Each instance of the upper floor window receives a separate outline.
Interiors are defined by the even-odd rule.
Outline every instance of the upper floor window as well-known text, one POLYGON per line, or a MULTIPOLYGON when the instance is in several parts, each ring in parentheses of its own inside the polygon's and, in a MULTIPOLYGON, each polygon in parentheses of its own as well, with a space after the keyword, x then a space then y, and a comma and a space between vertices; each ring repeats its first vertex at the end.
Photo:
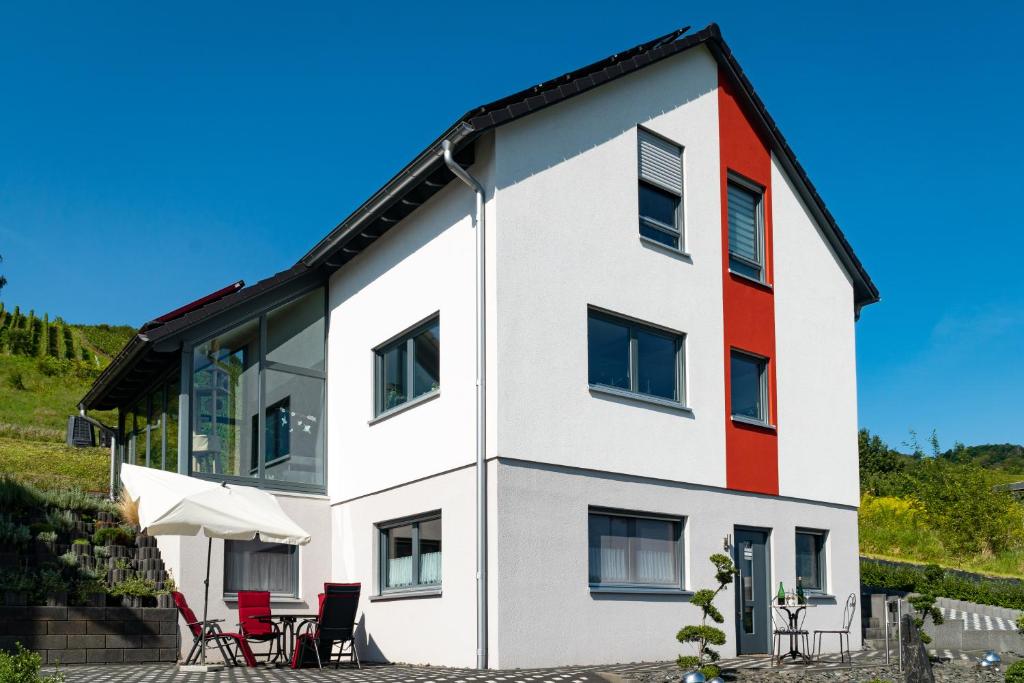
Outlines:
POLYGON ((417 398, 437 392, 440 387, 440 344, 439 317, 436 315, 376 349, 375 388, 375 414, 379 415, 417 398))
POLYGON ((744 181, 731 177, 728 183, 727 203, 728 207, 729 269, 738 274, 761 282, 765 281, 764 268, 762 189, 744 181))
POLYGON ((641 129, 638 133, 639 179, 639 230, 642 237, 679 250, 683 248, 682 237, 682 148, 641 129))
POLYGON ((591 587, 619 587, 682 588, 682 519, 598 510, 589 512, 589 579, 591 587))
POLYGON ((380 537, 380 592, 437 587, 442 583, 442 524, 439 512, 412 519, 378 525, 380 537))
POLYGON ((731 410, 732 417, 763 423, 769 423, 767 375, 767 359, 739 351, 732 350, 730 360, 731 410))
POLYGON ((607 387, 682 403, 684 398, 683 335, 591 310, 588 316, 588 369, 590 386, 607 387))
POLYGON ((796 574, 805 590, 825 592, 826 588, 825 532, 798 528, 795 535, 796 574))

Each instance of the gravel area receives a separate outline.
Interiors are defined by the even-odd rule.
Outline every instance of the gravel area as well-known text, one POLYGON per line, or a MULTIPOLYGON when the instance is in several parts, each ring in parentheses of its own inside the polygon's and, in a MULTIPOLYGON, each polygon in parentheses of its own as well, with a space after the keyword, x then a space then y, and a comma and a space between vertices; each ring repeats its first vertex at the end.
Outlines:
MULTIPOLYGON (((878 680, 893 683, 902 683, 903 679, 896 666, 884 666, 857 666, 850 668, 827 669, 783 668, 742 669, 723 673, 723 678, 727 681, 739 683, 863 683, 878 680)), ((1003 683, 1005 674, 976 668, 971 662, 953 661, 933 664, 936 683, 1003 683)), ((682 679, 679 672, 666 669, 632 674, 628 680, 634 680, 640 683, 677 683, 682 679)))

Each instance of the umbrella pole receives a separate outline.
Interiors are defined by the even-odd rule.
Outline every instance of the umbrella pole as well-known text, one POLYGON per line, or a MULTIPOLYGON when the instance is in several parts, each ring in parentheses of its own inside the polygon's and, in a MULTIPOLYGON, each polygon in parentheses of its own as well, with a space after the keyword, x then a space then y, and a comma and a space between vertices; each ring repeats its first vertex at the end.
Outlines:
POLYGON ((208 612, 209 578, 210 568, 210 561, 212 546, 212 538, 208 537, 208 544, 206 570, 206 575, 204 583, 204 599, 201 652, 202 661, 202 665, 206 666, 206 635, 208 612))

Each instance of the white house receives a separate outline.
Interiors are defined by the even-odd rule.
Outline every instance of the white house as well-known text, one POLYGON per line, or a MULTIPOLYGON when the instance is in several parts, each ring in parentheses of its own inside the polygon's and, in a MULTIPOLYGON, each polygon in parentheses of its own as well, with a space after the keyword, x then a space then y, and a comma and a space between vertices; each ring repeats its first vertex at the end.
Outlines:
MULTIPOLYGON (((144 325, 82 400, 83 409, 120 409, 117 459, 268 489, 314 540, 303 548, 243 542, 214 542, 211 610, 233 624, 237 589, 270 589, 276 611, 310 612, 324 581, 362 582, 359 645, 364 659, 499 668, 671 659, 686 651, 673 636, 698 615, 688 596, 712 581, 711 553, 731 553, 742 573, 720 600, 729 637, 723 655, 769 651, 770 602, 780 583, 792 591, 799 576, 810 598, 808 628, 839 628, 846 596, 859 592, 857 536, 858 477, 854 323, 862 306, 878 301, 877 291, 714 25, 693 34, 681 30, 467 113, 290 269, 249 287, 232 286, 144 325)), ((203 539, 160 538, 161 551, 186 595, 199 600, 205 560, 203 539)), ((852 633, 853 648, 860 647, 859 614, 852 633)))

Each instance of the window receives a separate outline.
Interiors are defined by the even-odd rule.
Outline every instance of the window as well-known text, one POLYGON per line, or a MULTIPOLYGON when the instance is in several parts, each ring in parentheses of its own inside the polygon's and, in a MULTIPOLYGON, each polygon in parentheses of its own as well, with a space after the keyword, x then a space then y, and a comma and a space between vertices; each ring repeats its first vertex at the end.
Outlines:
POLYGON ((731 271, 758 281, 764 282, 763 253, 763 227, 762 190, 747 183, 732 179, 728 182, 728 199, 729 267, 731 271))
POLYGON ((769 420, 767 404, 767 359, 734 350, 731 354, 730 367, 731 397, 731 416, 768 424, 769 420))
POLYGON ((826 567, 825 556, 825 533, 820 531, 806 530, 796 530, 795 538, 796 552, 796 576, 800 579, 805 590, 825 592, 826 588, 825 571, 826 567))
POLYGON ((274 487, 321 491, 325 482, 323 415, 325 384, 325 289, 317 288, 240 324, 192 348, 190 471, 215 478, 240 478, 253 483, 273 482, 274 487))
POLYGON ((384 525, 378 525, 380 536, 380 582, 381 592, 429 588, 440 586, 442 577, 442 535, 441 516, 429 515, 420 518, 384 525))
POLYGON ((676 249, 682 249, 682 151, 679 147, 643 130, 638 130, 639 182, 639 230, 642 237, 676 249))
POLYGON ((683 381, 683 335, 662 330, 590 310, 588 317, 588 360, 589 382, 591 386, 607 387, 682 403, 684 398, 683 381))
POLYGON ((298 546, 263 542, 259 540, 247 541, 225 540, 224 545, 224 594, 234 594, 241 590, 252 590, 269 591, 272 595, 298 597, 298 546))
POLYGON ((623 587, 682 588, 682 550, 681 537, 683 521, 678 519, 591 510, 589 514, 589 580, 592 587, 623 587))
POLYGON ((417 398, 436 392, 440 387, 439 359, 440 347, 439 317, 435 316, 375 350, 376 361, 375 414, 379 415, 417 398))

